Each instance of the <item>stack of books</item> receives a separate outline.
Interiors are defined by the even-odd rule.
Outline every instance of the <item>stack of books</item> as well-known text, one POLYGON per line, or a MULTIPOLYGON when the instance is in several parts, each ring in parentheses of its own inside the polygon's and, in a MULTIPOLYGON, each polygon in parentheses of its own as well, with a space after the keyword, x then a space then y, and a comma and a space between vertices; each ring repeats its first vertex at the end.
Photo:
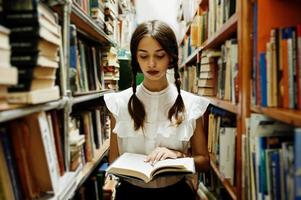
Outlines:
POLYGON ((90 12, 91 16, 100 27, 103 31, 105 26, 105 24, 104 26, 105 22, 104 7, 104 3, 102 1, 98 0, 92 0, 90 3, 91 9, 90 7, 91 14, 90 12))
POLYGON ((216 60, 212 57, 209 56, 211 55, 207 55, 207 51, 206 53, 203 53, 201 60, 199 77, 198 78, 198 84, 197 82, 198 88, 198 94, 204 96, 215 96, 216 74, 216 68, 217 70, 216 64, 216 60))
POLYGON ((18 78, 17 70, 16 68, 11 66, 10 63, 10 56, 11 52, 9 42, 9 29, 5 28, 5 27, 0 25, 0 75, 1 73, 0 80, 0 110, 3 110, 9 108, 9 106, 7 102, 7 86, 17 84, 18 78))
POLYGON ((33 1, 32 3, 27 4, 23 4, 20 2, 8 2, 8 4, 4 10, 5 19, 11 31, 10 38, 11 52, 11 64, 18 68, 18 84, 9 88, 8 100, 12 103, 17 103, 36 104, 58 99, 59 97, 59 87, 55 86, 56 72, 59 66, 59 60, 58 51, 61 44, 61 39, 60 26, 58 25, 56 17, 48 7, 42 3, 33 1))
POLYGON ((118 53, 116 48, 112 46, 108 46, 105 53, 103 53, 102 62, 103 66, 104 76, 105 88, 108 89, 117 89, 118 87, 117 81, 119 80, 120 75, 119 68, 120 66, 118 60, 118 53))

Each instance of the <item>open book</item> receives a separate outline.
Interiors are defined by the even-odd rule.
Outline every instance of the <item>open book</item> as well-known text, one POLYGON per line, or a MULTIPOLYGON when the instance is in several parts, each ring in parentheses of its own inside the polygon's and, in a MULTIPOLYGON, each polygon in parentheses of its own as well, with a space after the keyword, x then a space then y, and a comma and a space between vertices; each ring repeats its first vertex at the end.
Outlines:
POLYGON ((119 176, 129 177, 133 177, 142 180, 146 183, 150 181, 156 176, 163 173, 194 173, 195 171, 194 161, 193 158, 188 158, 168 159, 157 162, 153 165, 144 161, 147 157, 146 155, 130 153, 124 153, 115 161, 108 167, 107 172, 119 176))

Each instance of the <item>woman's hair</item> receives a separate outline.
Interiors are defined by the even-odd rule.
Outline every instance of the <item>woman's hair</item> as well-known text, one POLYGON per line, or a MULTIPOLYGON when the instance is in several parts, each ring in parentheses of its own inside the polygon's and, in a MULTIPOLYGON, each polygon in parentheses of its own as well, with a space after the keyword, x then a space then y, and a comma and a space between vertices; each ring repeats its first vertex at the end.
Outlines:
POLYGON ((180 94, 180 84, 181 86, 180 76, 178 70, 178 49, 176 37, 172 29, 165 23, 161 21, 156 20, 152 20, 141 24, 137 27, 132 36, 130 45, 130 49, 132 57, 131 63, 132 67, 132 83, 133 95, 130 97, 128 105, 128 110, 130 114, 134 121, 134 127, 136 131, 140 128, 143 128, 145 117, 146 115, 143 103, 140 101, 136 95, 136 80, 137 72, 141 72, 141 69, 137 60, 137 51, 138 45, 141 39, 146 36, 150 36, 157 41, 170 57, 169 69, 174 69, 175 84, 177 88, 178 94, 177 98, 174 104, 170 109, 168 113, 168 117, 170 121, 175 120, 177 125, 183 121, 183 115, 185 108, 183 100, 180 94))

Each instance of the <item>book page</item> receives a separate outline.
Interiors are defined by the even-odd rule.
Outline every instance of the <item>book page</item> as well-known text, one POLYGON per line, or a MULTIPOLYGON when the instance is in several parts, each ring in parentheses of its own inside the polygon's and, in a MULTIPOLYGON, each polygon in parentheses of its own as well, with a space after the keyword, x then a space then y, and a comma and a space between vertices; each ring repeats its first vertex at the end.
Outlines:
POLYGON ((154 166, 153 175, 158 174, 162 172, 170 172, 174 171, 183 172, 189 172, 194 173, 195 171, 194 161, 193 158, 187 157, 187 158, 169 159, 158 161, 154 166))
POLYGON ((147 163, 143 161, 146 159, 146 155, 135 154, 129 153, 124 153, 114 162, 111 164, 107 170, 109 172, 114 172, 126 175, 130 175, 134 176, 135 175, 128 171, 136 172, 134 171, 139 172, 144 174, 148 177, 150 177, 151 172, 153 169, 153 168, 150 163, 147 163), (127 174, 125 171, 126 169, 128 172, 127 174))

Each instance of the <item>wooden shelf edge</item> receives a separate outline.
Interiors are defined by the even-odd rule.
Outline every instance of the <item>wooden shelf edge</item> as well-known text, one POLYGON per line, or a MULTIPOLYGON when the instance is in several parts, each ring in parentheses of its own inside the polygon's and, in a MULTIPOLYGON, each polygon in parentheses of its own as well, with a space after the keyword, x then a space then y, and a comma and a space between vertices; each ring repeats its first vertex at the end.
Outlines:
POLYGON ((257 106, 251 106, 251 111, 258 113, 264 114, 270 117, 275 119, 289 124, 292 125, 301 127, 301 110, 295 110, 279 108, 268 108, 257 106))
POLYGON ((102 41, 100 42, 110 43, 114 45, 116 45, 106 34, 93 20, 90 16, 89 16, 77 5, 74 4, 76 3, 72 3, 71 16, 71 23, 75 24, 79 29, 86 33, 93 38, 102 41))
POLYGON ((236 188, 232 186, 228 180, 224 178, 224 177, 219 170, 217 165, 210 159, 210 163, 211 167, 220 180, 223 185, 228 192, 232 199, 235 200, 237 199, 236 194, 236 188))
POLYGON ((15 119, 31 114, 37 112, 44 111, 48 111, 54 109, 61 109, 66 105, 67 101, 66 99, 61 99, 55 101, 47 102, 42 104, 32 105, 12 106, 12 108, 13 109, 9 110, 0 111, 0 123, 15 119))
POLYGON ((103 90, 99 91, 94 91, 82 94, 81 96, 74 96, 72 100, 72 105, 73 105, 84 102, 91 100, 96 99, 104 95, 105 94, 110 93, 113 91, 111 90, 103 90))
POLYGON ((196 59, 197 55, 203 48, 203 46, 202 46, 200 47, 199 47, 187 57, 183 63, 179 66, 179 69, 183 68, 184 66, 190 63, 196 59))
POLYGON ((237 31, 238 18, 238 14, 236 13, 230 17, 228 21, 224 23, 220 29, 211 37, 207 39, 206 44, 204 47, 204 49, 208 49, 214 47, 226 39, 230 36, 237 31))
POLYGON ((204 97, 207 98, 210 102, 211 104, 222 109, 229 111, 233 113, 238 113, 238 106, 233 104, 232 103, 231 101, 227 101, 223 100, 213 97, 204 97))
POLYGON ((103 145, 100 149, 96 151, 96 155, 91 162, 86 163, 86 164, 83 168, 79 174, 77 178, 77 188, 79 188, 85 181, 96 167, 100 162, 109 148, 109 139, 107 139, 103 144, 103 145))

